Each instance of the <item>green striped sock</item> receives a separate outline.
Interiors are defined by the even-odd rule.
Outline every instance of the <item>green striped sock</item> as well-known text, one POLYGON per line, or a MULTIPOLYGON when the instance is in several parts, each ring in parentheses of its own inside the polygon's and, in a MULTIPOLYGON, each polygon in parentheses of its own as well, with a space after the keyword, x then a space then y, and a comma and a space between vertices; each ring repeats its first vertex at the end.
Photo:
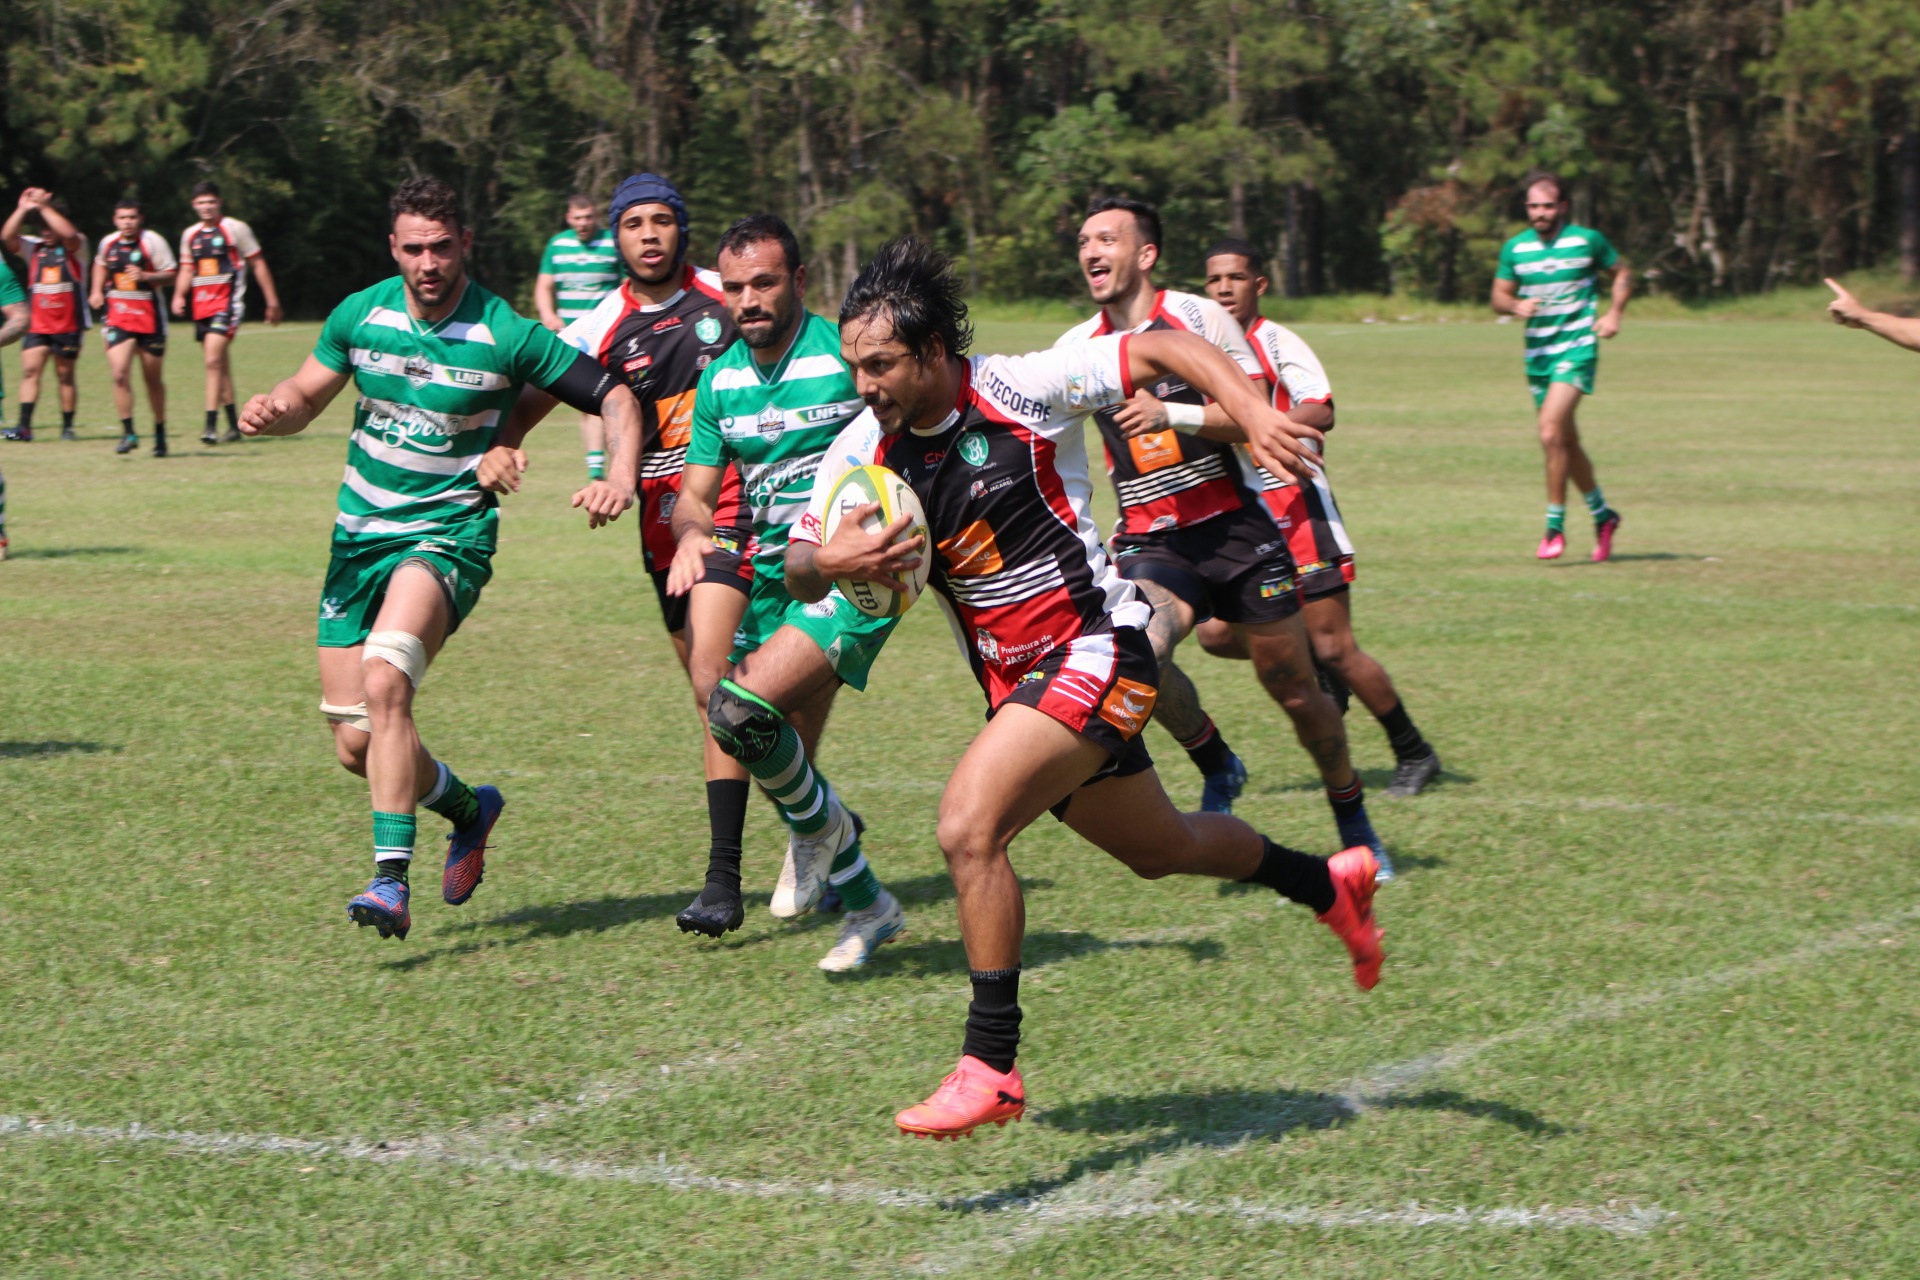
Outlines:
POLYGON ((473 788, 458 778, 444 762, 436 761, 437 777, 434 786, 418 800, 419 805, 446 819, 457 829, 467 827, 479 817, 479 803, 473 788))
POLYGON ((1551 534, 1564 532, 1564 528, 1566 508, 1563 504, 1549 504, 1546 513, 1546 531, 1551 534))
POLYGON ((837 891, 847 909, 854 911, 867 910, 877 899, 881 886, 861 852, 860 845, 857 840, 834 859, 829 872, 829 882, 837 891))
POLYGON ((810 765, 799 736, 792 726, 783 723, 774 749, 765 757, 746 766, 750 774, 771 797, 790 829, 797 835, 812 836, 826 828, 833 816, 835 807, 826 780, 810 765))
POLYGON ((1596 522, 1604 521, 1610 512, 1600 487, 1596 486, 1593 490, 1582 495, 1589 510, 1596 522))
POLYGON ((404 863, 412 858, 416 835, 416 816, 412 814, 398 814, 373 811, 373 826, 374 857, 377 864, 397 861, 404 863))

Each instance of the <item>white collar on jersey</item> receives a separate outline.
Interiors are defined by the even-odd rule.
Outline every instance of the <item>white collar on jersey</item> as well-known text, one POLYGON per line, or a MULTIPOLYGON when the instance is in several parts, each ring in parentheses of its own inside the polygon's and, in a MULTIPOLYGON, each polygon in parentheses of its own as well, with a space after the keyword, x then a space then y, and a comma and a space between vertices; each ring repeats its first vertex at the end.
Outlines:
POLYGON ((662 311, 675 305, 688 294, 689 287, 686 281, 691 278, 691 267, 682 278, 683 282, 682 287, 666 300, 658 303, 640 303, 630 288, 631 280, 623 281, 621 286, 626 292, 628 300, 633 303, 637 311, 644 314, 662 311))
POLYGON ((939 435, 950 429, 960 416, 960 409, 956 407, 950 411, 937 425, 929 428, 909 428, 910 433, 917 436, 930 437, 939 435))

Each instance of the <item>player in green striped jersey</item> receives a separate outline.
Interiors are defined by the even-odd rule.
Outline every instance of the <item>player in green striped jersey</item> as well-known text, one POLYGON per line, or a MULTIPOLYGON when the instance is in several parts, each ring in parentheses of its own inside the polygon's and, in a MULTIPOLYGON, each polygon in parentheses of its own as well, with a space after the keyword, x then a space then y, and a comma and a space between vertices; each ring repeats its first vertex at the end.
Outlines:
MULTIPOLYGON (((831 883, 847 910, 837 942, 818 965, 829 972, 853 969, 906 928, 899 902, 881 886, 861 854, 861 827, 811 762, 834 697, 843 682, 863 690, 871 665, 897 620, 870 618, 835 591, 816 604, 801 603, 785 589, 784 564, 789 527, 806 512, 821 459, 837 435, 865 407, 841 356, 837 325, 804 308, 805 271, 793 233, 781 219, 762 213, 736 223, 719 240, 717 261, 723 299, 742 337, 704 371, 696 391, 691 441, 672 523, 677 545, 667 591, 681 595, 698 582, 712 548, 713 513, 727 464, 737 464, 758 542, 750 601, 736 637, 732 673, 713 690, 708 705, 712 736, 769 794, 792 832, 788 852, 769 909, 781 919, 807 913, 831 883)), ((679 919, 682 929, 715 934, 741 920, 738 870, 710 863, 707 885, 679 919)))
POLYGON ((627 387, 466 276, 464 266, 472 242, 451 187, 423 177, 403 184, 392 198, 391 250, 401 274, 346 298, 332 313, 311 356, 294 376, 249 401, 239 419, 244 434, 291 435, 307 427, 351 381, 359 393, 319 614, 321 710, 332 723, 337 757, 348 771, 367 778, 372 802, 376 877, 349 905, 350 919, 404 939, 410 926, 408 878, 419 804, 452 822, 442 895, 453 906, 464 902, 482 878, 486 838, 503 805, 497 789, 465 785, 422 747, 412 716, 413 696, 434 654, 470 612, 489 578, 497 531, 496 502, 480 464, 523 384, 533 382, 585 412, 603 412, 628 466, 574 495, 595 527, 615 518, 633 502, 639 437, 638 405, 627 387))
MULTIPOLYGON (((622 262, 612 232, 602 224, 598 204, 591 195, 576 193, 569 197, 566 219, 568 229, 552 236, 544 247, 534 290, 535 308, 542 324, 556 335, 574 321, 590 313, 621 282, 622 262)), ((589 480, 604 478, 607 460, 604 424, 594 415, 584 415, 580 426, 589 480)))
POLYGON ((1581 396, 1593 393, 1598 341, 1617 335, 1631 291, 1631 276, 1626 262, 1601 232, 1568 222, 1569 205, 1559 178, 1545 174, 1532 177, 1526 188, 1526 212, 1530 227, 1503 245, 1492 291, 1493 310, 1526 320, 1526 371, 1538 413, 1538 429, 1545 456, 1548 503, 1546 531, 1537 553, 1538 559, 1554 559, 1563 554, 1566 487, 1569 476, 1579 487, 1596 524, 1595 562, 1608 559, 1621 516, 1608 506, 1579 437, 1575 416, 1581 396), (1597 284, 1601 273, 1612 270, 1610 309, 1596 318, 1597 284))

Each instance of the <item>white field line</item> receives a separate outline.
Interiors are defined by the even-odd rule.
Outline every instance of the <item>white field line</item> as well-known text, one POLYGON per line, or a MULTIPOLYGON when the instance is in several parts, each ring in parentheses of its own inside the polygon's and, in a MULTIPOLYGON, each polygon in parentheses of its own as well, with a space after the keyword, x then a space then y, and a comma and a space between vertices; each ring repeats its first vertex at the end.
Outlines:
MULTIPOLYGON (((954 1208, 953 1202, 924 1192, 845 1183, 720 1178, 666 1163, 631 1165, 564 1159, 531 1160, 462 1150, 460 1144, 433 1137, 386 1142, 308 1140, 268 1134, 212 1134, 144 1127, 91 1126, 0 1114, 0 1138, 76 1139, 95 1142, 156 1144, 176 1150, 216 1154, 261 1153, 388 1163, 423 1161, 478 1171, 541 1174, 577 1181, 629 1183, 687 1192, 704 1192, 764 1198, 808 1198, 892 1208, 954 1208)), ((1432 1209, 1413 1202, 1398 1208, 1313 1209, 1263 1205, 1234 1199, 1219 1203, 1103 1197, 1035 1198, 1010 1202, 984 1213, 1019 1213, 1046 1225, 1101 1219, 1178 1216, 1221 1217, 1255 1222, 1326 1227, 1458 1227, 1593 1229, 1616 1234, 1640 1234, 1654 1229, 1674 1216, 1660 1210, 1637 1207, 1555 1206, 1432 1209)))
POLYGON ((1594 797, 1543 799, 1459 796, 1456 800, 1471 804, 1480 803, 1491 807, 1656 814, 1700 820, 1766 823, 1803 823, 1900 828, 1920 827, 1920 817, 1902 814, 1868 815, 1844 813, 1694 806, 1665 803, 1636 802, 1594 797))
MULTIPOLYGON (((987 1196, 957 1201, 918 1191, 845 1183, 721 1178, 666 1163, 631 1165, 554 1158, 533 1160, 498 1154, 457 1135, 431 1135, 379 1143, 359 1139, 315 1140, 268 1134, 209 1134, 141 1126, 94 1126, 0 1114, 0 1138, 62 1138, 111 1143, 155 1143, 181 1150, 211 1153, 258 1152, 386 1163, 411 1159, 482 1171, 543 1174, 574 1180, 636 1183, 676 1190, 774 1198, 806 1197, 894 1208, 944 1208, 994 1216, 1013 1213, 1029 1219, 1026 1227, 1000 1236, 995 1251, 1007 1251, 1055 1225, 1076 1221, 1161 1216, 1208 1216, 1318 1227, 1458 1227, 1594 1229, 1620 1234, 1645 1233, 1676 1217, 1664 1210, 1636 1205, 1430 1208, 1415 1203, 1388 1209, 1286 1207, 1235 1201, 1205 1204, 1145 1195, 1159 1176, 1195 1158, 1243 1151, 1245 1142, 1185 1148, 1150 1158, 1125 1177, 1086 1179, 1030 1198, 987 1196)), ((1846 928, 1783 954, 1656 986, 1642 993, 1584 1001, 1553 1017, 1373 1070, 1345 1087, 1341 1097, 1356 1114, 1397 1092, 1504 1045, 1559 1032, 1583 1023, 1616 1019, 1695 995, 1731 987, 1840 952, 1860 949, 1920 917, 1920 904, 1884 918, 1846 928)), ((936 1262, 921 1270, 947 1270, 936 1262)))

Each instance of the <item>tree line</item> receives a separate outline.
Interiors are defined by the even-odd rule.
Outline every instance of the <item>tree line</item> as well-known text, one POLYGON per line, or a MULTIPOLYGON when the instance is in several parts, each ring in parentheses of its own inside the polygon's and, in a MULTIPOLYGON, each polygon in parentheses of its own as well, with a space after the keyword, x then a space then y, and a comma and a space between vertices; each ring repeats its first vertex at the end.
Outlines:
POLYGON ((168 235, 188 223, 187 188, 208 177, 261 236, 292 313, 312 316, 392 269, 384 254, 384 198, 400 178, 431 172, 460 189, 477 232, 478 275, 521 302, 570 191, 604 195, 633 168, 666 173, 688 194, 697 248, 743 213, 773 209, 802 231, 817 288, 833 298, 877 242, 910 229, 956 254, 978 296, 1077 298, 1072 236, 1089 195, 1126 193, 1158 202, 1167 217, 1166 275, 1193 279, 1208 243, 1232 233, 1268 247, 1277 290, 1291 297, 1342 291, 1400 292, 1446 300, 1484 295, 1499 242, 1519 227, 1519 181, 1537 167, 1565 177, 1577 220, 1602 227, 1655 289, 1691 297, 1750 292, 1888 261, 1920 277, 1920 5, 1908 0, 963 0, 14 0, 0 6, 0 179, 54 188, 93 237, 107 231, 114 201, 133 193, 168 235))

